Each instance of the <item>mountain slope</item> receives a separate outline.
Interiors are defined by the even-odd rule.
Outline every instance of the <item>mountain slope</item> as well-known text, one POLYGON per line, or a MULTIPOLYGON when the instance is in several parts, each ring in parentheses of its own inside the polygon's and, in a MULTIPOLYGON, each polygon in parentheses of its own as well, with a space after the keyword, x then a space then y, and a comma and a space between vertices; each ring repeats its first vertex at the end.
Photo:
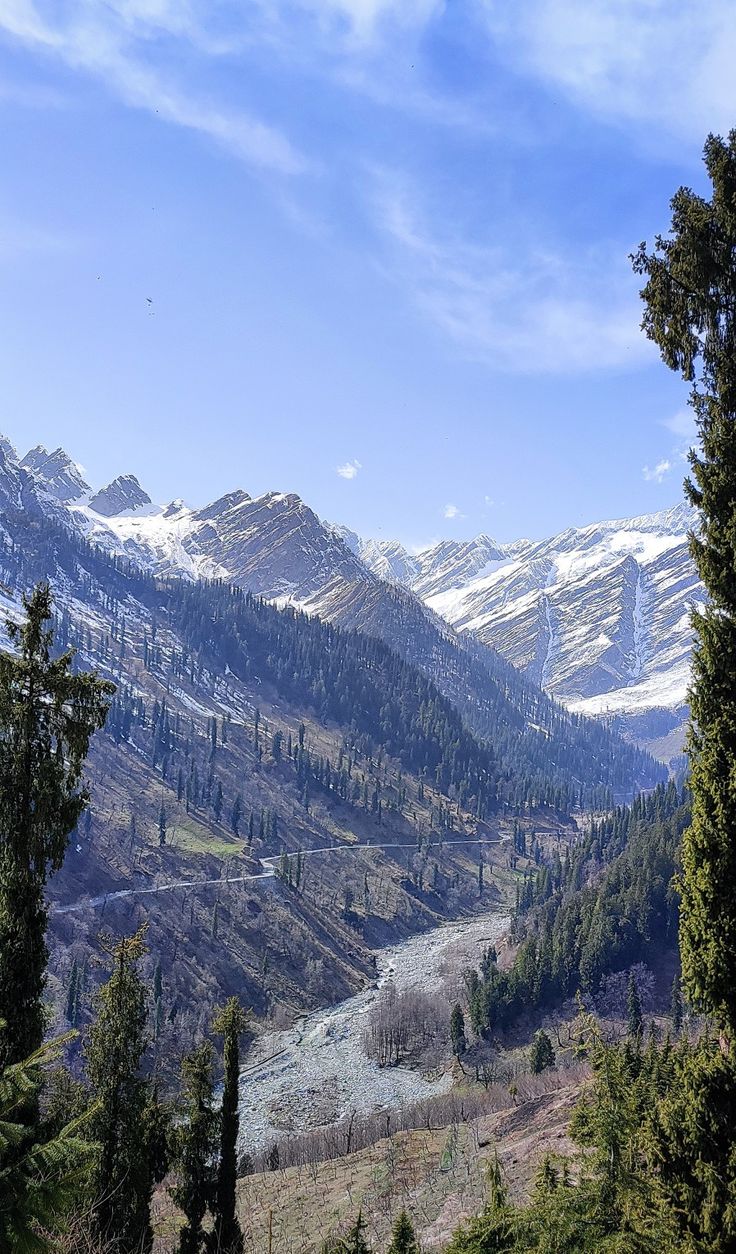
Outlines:
MULTIPOLYGON (((415 555, 416 571, 404 581, 429 607, 458 630, 492 647, 568 709, 593 716, 607 716, 646 741, 673 730, 675 734, 664 748, 674 751, 685 719, 691 645, 690 607, 705 597, 688 550, 688 533, 697 523, 695 512, 683 504, 654 514, 599 523, 583 528, 569 529, 545 541, 499 545, 482 535, 467 543, 445 542, 415 555)), ((360 552, 368 555, 368 547, 361 541, 360 552)))
MULTIPOLYGON (((214 1003, 235 992, 262 1015, 280 1005, 283 1013, 338 999, 372 978, 371 947, 500 899, 510 886, 510 873, 488 842, 501 839, 504 821, 496 812, 497 766, 491 749, 473 739, 448 701, 383 645, 268 605, 223 586, 160 580, 91 547, 29 500, 0 511, 0 572, 2 609, 19 614, 18 591, 47 576, 53 583, 58 611, 57 641, 77 645, 81 666, 96 665, 118 685, 106 730, 95 738, 89 765, 93 799, 53 887, 50 994, 61 1027, 73 968, 86 974, 81 1020, 102 970, 98 960, 100 927, 117 935, 146 921, 153 964, 161 962, 165 993, 157 1049, 168 1058, 209 1021, 214 1003), (478 886, 478 858, 487 866, 482 895, 478 886), (281 878, 271 869, 283 854, 288 858, 281 878)), ((539 814, 535 827, 563 831, 564 818, 539 814)))
POLYGON ((192 580, 217 577, 281 605, 289 604, 337 625, 379 638, 421 670, 459 710, 476 735, 491 739, 503 773, 514 780, 512 802, 560 799, 564 802, 592 784, 623 799, 660 777, 654 763, 599 725, 567 714, 522 677, 493 650, 456 633, 410 591, 378 578, 350 548, 336 528, 325 525, 297 495, 271 492, 255 498, 239 489, 196 511, 178 500, 165 507, 142 506, 102 518, 84 496, 67 504, 65 517, 70 525, 109 552, 133 561, 140 569, 158 576, 177 575, 192 580))

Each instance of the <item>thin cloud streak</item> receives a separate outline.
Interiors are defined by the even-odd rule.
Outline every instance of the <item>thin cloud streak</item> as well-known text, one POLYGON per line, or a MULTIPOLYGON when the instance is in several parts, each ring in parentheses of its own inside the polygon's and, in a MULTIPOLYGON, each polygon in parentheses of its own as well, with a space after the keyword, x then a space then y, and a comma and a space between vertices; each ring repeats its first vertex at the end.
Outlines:
POLYGON ((30 0, 0 0, 0 29, 30 47, 56 55, 68 67, 86 72, 96 77, 126 105, 142 109, 178 126, 202 134, 247 164, 284 175, 294 175, 304 171, 308 164, 281 132, 241 109, 230 109, 209 101, 199 99, 168 81, 155 70, 141 63, 129 50, 130 43, 135 44, 137 35, 145 45, 144 36, 154 18, 169 32, 191 35, 194 28, 190 22, 175 22, 178 5, 140 2, 107 9, 98 6, 86 20, 52 24, 44 20, 30 0), (122 24, 115 19, 122 15, 128 19, 122 24))
POLYGON ((403 181, 387 171, 377 173, 374 201, 377 225, 392 254, 385 270, 402 284, 417 309, 469 357, 511 372, 565 374, 635 366, 653 356, 653 349, 640 332, 640 306, 624 252, 592 253, 586 257, 566 257, 553 251, 531 250, 524 255, 510 245, 474 246, 452 238, 440 239, 423 224, 403 181))
POLYGON ((481 0, 488 32, 496 47, 522 71, 566 95, 573 103, 610 121, 640 124, 647 121, 674 135, 699 142, 710 129, 727 129, 734 124, 733 64, 736 59, 736 9, 731 0, 676 0, 594 0, 531 0, 519 5, 502 4, 497 0, 481 0))
POLYGON ((644 466, 642 470, 642 475, 645 481, 661 484, 672 469, 672 464, 669 459, 665 458, 657 463, 654 467, 644 466))

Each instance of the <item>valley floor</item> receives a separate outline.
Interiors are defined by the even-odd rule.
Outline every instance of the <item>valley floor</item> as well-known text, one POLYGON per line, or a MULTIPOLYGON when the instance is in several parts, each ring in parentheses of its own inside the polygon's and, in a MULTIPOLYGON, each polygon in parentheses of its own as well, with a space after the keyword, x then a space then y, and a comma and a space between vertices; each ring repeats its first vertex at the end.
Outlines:
POLYGON ((429 1076, 407 1066, 381 1067, 367 1057, 363 1044, 366 1018, 382 986, 391 980, 398 992, 417 987, 428 994, 445 990, 450 999, 460 995, 463 970, 475 965, 485 945, 498 944, 508 916, 494 911, 436 928, 376 952, 377 982, 334 1007, 313 1012, 288 1031, 264 1033, 246 1058, 241 1080, 241 1152, 254 1154, 272 1144, 279 1136, 334 1122, 354 1112, 362 1117, 382 1107, 394 1110, 448 1090, 453 1080, 442 1059, 429 1076))
POLYGON ((520 1083, 516 1106, 506 1093, 507 1108, 446 1126, 402 1132, 341 1159, 250 1176, 239 1182, 239 1214, 248 1250, 255 1254, 316 1254, 328 1232, 353 1219, 361 1206, 368 1223, 368 1239, 373 1250, 385 1249, 393 1221, 404 1206, 413 1216, 424 1251, 442 1250, 460 1221, 482 1209, 486 1191, 486 1168, 496 1152, 513 1197, 525 1198, 538 1165, 546 1153, 568 1154, 572 1148, 565 1131, 584 1076, 580 1067, 547 1073, 520 1083))

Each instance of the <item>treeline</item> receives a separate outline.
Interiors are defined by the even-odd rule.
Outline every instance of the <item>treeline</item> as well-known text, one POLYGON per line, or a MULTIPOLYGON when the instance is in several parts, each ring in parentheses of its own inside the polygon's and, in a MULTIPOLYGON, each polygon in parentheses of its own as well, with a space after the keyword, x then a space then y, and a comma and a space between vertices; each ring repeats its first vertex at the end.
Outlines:
MULTIPOLYGON (((151 1202, 155 1187, 168 1175, 172 1199, 184 1217, 177 1245, 181 1254, 218 1250, 223 1254, 242 1254, 243 1242, 235 1211, 239 1044, 249 1020, 234 997, 216 1015, 211 1031, 223 1037, 224 1088, 220 1108, 215 1101, 215 1062, 212 1042, 206 1038, 181 1061, 181 1088, 171 1101, 164 1100, 145 1060, 161 1012, 161 972, 157 966, 150 991, 139 969, 145 953, 144 929, 116 943, 103 937, 110 975, 94 997, 94 1016, 83 1040, 83 1075, 72 1074, 62 1063, 64 1048, 77 1033, 45 1044, 46 1013, 43 1001, 48 955, 45 936, 48 917, 45 889, 49 872, 62 866, 70 836, 89 800, 82 779, 91 736, 104 725, 114 686, 93 672, 74 674, 72 653, 54 651, 50 589, 42 583, 25 603, 25 621, 6 623, 14 653, 0 652, 0 1250, 50 1251, 103 1249, 122 1254, 145 1254, 153 1245, 151 1202)), ((78 1018, 79 972, 75 969, 67 1007, 69 1019, 78 1018)))
POLYGON ((689 821, 689 800, 671 781, 593 825, 587 837, 561 857, 557 853, 527 881, 521 895, 520 908, 530 911, 517 917, 515 932, 520 943, 511 967, 501 972, 492 951, 485 955, 479 970, 467 974, 467 993, 472 1026, 481 1036, 505 1029, 526 1012, 550 1007, 580 992, 592 999, 603 976, 677 945, 677 900, 673 882, 682 835, 689 821))
POLYGON ((9 516, 0 544, 0 576, 14 586, 27 586, 54 570, 77 596, 111 624, 101 661, 120 669, 131 643, 123 620, 132 597, 151 615, 152 631, 144 643, 146 665, 164 675, 186 677, 193 683, 230 669, 243 680, 268 681, 281 696, 349 729, 364 756, 380 748, 479 817, 502 803, 520 812, 544 804, 567 814, 579 805, 606 804, 613 792, 623 793, 661 778, 664 770, 642 751, 620 739, 601 724, 567 714, 489 650, 468 642, 450 645, 439 630, 424 643, 451 701, 424 671, 405 659, 414 646, 407 640, 401 654, 382 641, 333 626, 288 608, 279 609, 230 586, 156 579, 90 545, 46 517, 26 514, 9 516), (168 627, 184 645, 165 648, 158 630, 168 627), (482 729, 483 740, 467 729, 482 729))

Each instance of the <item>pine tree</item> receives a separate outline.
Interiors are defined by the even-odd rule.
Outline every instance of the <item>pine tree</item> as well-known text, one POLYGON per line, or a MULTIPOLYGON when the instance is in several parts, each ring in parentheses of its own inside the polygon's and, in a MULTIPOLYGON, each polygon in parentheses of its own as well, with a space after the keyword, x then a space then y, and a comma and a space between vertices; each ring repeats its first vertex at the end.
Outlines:
POLYGON ((212 1048, 209 1042, 204 1042, 184 1058, 182 1065, 184 1109, 182 1121, 177 1128, 174 1139, 174 1152, 177 1181, 171 1191, 174 1202, 184 1212, 185 1220, 179 1239, 179 1254, 199 1254, 203 1247, 205 1239, 203 1224, 207 1212, 213 1208, 216 1194, 216 1170, 214 1166, 218 1137, 218 1117, 213 1105, 213 1065, 212 1048))
POLYGON ((68 1217, 78 1211, 80 1198, 85 1196, 95 1148, 88 1138, 87 1120, 82 1116, 51 1131, 46 1123, 42 1142, 38 1141, 39 1128, 24 1123, 25 1112, 37 1108, 45 1070, 60 1060, 64 1047, 74 1034, 45 1044, 28 1059, 0 1069, 0 1249, 7 1251, 52 1252, 60 1248, 56 1238, 64 1231, 68 1217))
POLYGON ((73 960, 70 972, 67 994, 66 1009, 66 1016, 67 1020, 72 1027, 76 1027, 78 1022, 79 1006, 79 973, 76 958, 73 960))
POLYGON ((495 1254, 512 1250, 515 1243, 513 1210, 508 1204, 506 1191, 497 1159, 495 1159, 488 1172, 488 1198, 483 1212, 465 1223, 456 1231, 446 1250, 446 1254, 495 1254))
POLYGON ((669 235, 656 237, 653 254, 642 244, 634 259, 634 269, 648 279, 641 294, 646 306, 642 326, 659 347, 665 363, 692 385, 690 403, 695 415, 701 448, 691 453, 692 479, 685 483, 687 495, 700 514, 700 527, 691 537, 691 552, 709 597, 709 605, 692 613, 696 639, 690 700, 692 718, 688 748, 691 763, 692 823, 683 839, 680 932, 683 983, 689 1004, 714 1016, 732 1038, 736 1031, 736 775, 732 766, 736 756, 736 316, 736 130, 726 140, 710 135, 704 148, 704 162, 713 189, 710 200, 681 187, 672 200, 672 223, 669 235))
POLYGON ((679 975, 674 976, 672 987, 670 1011, 672 1022, 672 1033, 674 1037, 679 1037, 683 1023, 683 1008, 679 975))
POLYGON ((244 1248, 242 1232, 235 1214, 236 1186, 240 1052, 239 1045, 240 1037, 248 1028, 251 1019, 236 997, 232 997, 216 1015, 212 1030, 223 1036, 224 1083, 220 1119, 220 1152, 217 1176, 215 1206, 214 1247, 223 1254, 241 1254, 244 1248))
POLYGON ((460 1004, 456 1003, 453 1007, 450 1018, 450 1036, 453 1052, 457 1057, 461 1057, 465 1052, 467 1048, 467 1044, 465 1032, 465 1022, 463 1013, 460 1004))
POLYGON ((26 619, 21 625, 9 620, 6 631, 17 650, 15 654, 0 652, 0 1021, 0 1065, 21 1061, 38 1050, 44 1035, 42 996, 48 954, 45 941, 47 918, 44 890, 49 870, 59 870, 66 852, 69 836, 79 821, 89 796, 80 780, 92 733, 104 724, 114 686, 92 673, 72 674, 73 650, 52 660, 52 601, 49 586, 41 583, 23 603, 26 619))
POLYGON ((99 1146, 92 1181, 94 1227, 100 1238, 111 1243, 124 1254, 151 1249, 152 1239, 149 1210, 155 1179, 148 1133, 148 1111, 151 1098, 150 1087, 141 1071, 146 1044, 147 1001, 145 987, 138 968, 145 953, 144 928, 117 943, 111 950, 112 973, 95 998, 96 1016, 90 1028, 85 1048, 87 1070, 95 1101, 95 1110, 90 1122, 90 1134, 99 1146))
POLYGON ((420 1254, 420 1249, 412 1222, 406 1210, 402 1210, 394 1224, 391 1241, 386 1254, 420 1254))
POLYGON ((629 975, 627 994, 627 1029, 629 1037, 635 1039, 641 1039, 643 1028, 643 1018, 638 988, 633 971, 629 975))
POLYGON ((534 1035, 530 1049, 530 1071, 534 1074, 539 1074, 544 1070, 554 1066, 556 1060, 553 1045, 549 1036, 543 1029, 539 1029, 534 1035))
POLYGON ((167 830, 167 818, 166 811, 163 799, 161 800, 158 823, 158 832, 159 846, 162 847, 166 844, 167 830))
POLYGON ((366 1224, 360 1209, 354 1224, 342 1238, 333 1246, 334 1254, 372 1254, 365 1236, 366 1224))

